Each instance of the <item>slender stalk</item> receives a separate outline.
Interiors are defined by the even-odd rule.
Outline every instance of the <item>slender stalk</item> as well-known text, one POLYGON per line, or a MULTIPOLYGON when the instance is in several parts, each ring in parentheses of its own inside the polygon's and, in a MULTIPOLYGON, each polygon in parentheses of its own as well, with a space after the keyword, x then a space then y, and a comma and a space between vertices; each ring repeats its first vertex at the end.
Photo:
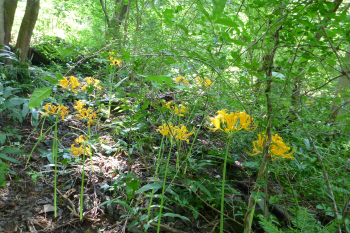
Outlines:
POLYGON ((161 232, 160 231, 160 225, 162 209, 164 200, 165 183, 166 181, 168 171, 169 163, 171 155, 171 151, 173 144, 172 140, 171 139, 171 144, 169 152, 168 159, 166 167, 165 175, 164 180, 162 192, 161 202, 159 215, 158 224, 157 233, 161 232))
POLYGON ((57 195, 56 191, 57 185, 57 161, 58 153, 57 155, 58 145, 57 133, 57 129, 58 113, 56 116, 56 121, 54 133, 53 145, 52 154, 53 152, 53 157, 55 161, 55 171, 54 192, 54 213, 55 219, 57 216, 57 195))
MULTIPOLYGON (((155 173, 155 177, 154 181, 156 181, 158 173, 159 166, 161 159, 161 153, 163 145, 163 141, 165 136, 163 136, 161 142, 160 148, 157 161, 157 165, 155 173)), ((152 193, 148 209, 147 218, 147 223, 148 223, 150 215, 150 211, 153 199, 154 191, 154 190, 153 188, 152 193)))
POLYGON ((220 233, 223 233, 223 222, 224 218, 223 214, 224 210, 224 197, 225 189, 224 191, 225 183, 226 169, 228 153, 229 152, 229 148, 231 140, 232 134, 230 134, 228 140, 225 156, 223 172, 222 184, 221 201, 221 209, 220 226, 220 233))

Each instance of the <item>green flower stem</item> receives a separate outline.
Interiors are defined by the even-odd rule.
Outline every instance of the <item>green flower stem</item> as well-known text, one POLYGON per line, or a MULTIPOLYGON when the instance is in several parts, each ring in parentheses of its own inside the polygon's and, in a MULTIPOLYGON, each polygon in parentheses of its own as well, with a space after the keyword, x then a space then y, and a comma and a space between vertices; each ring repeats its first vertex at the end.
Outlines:
MULTIPOLYGON (((160 147, 157 161, 157 165, 155 173, 155 177, 154 181, 156 181, 158 173, 159 166, 161 159, 161 153, 163 145, 163 141, 165 137, 164 135, 162 138, 160 147)), ((154 188, 152 191, 152 193, 148 209, 147 219, 147 223, 148 223, 150 215, 150 211, 153 199, 154 192, 154 188)))
POLYGON ((225 182, 226 168, 227 160, 231 138, 232 134, 230 134, 228 140, 225 156, 224 165, 223 173, 222 184, 221 202, 221 210, 220 227, 220 233, 223 233, 223 225, 224 215, 223 217, 224 209, 224 193, 225 182))
POLYGON ((162 192, 161 202, 159 214, 158 223, 157 233, 161 232, 160 231, 160 227, 161 217, 162 210, 164 199, 165 185, 168 171, 169 163, 171 155, 171 151, 173 144, 174 144, 172 140, 171 139, 171 144, 168 157, 166 168, 164 180, 162 192))
POLYGON ((197 131, 196 132, 195 136, 192 142, 191 146, 189 150, 189 152, 185 160, 186 164, 184 171, 184 174, 186 174, 187 170, 187 164, 188 164, 187 162, 189 158, 191 155, 193 146, 195 142, 199 132, 203 123, 205 119, 203 115, 203 117, 202 121, 197 131))
POLYGON ((57 129, 58 113, 56 116, 56 121, 54 133, 53 146, 53 150, 52 148, 53 153, 53 157, 55 161, 55 171, 54 192, 54 213, 55 219, 57 216, 57 195, 56 191, 57 185, 57 161, 58 153, 57 155, 58 145, 57 133, 57 129))
MULTIPOLYGON (((83 218, 83 199, 84 187, 84 183, 85 167, 85 154, 86 147, 84 143, 84 145, 83 155, 83 159, 82 178, 81 189, 80 206, 80 220, 84 219, 83 218)), ((91 134, 90 130, 90 126, 88 126, 88 130, 87 141, 91 140, 90 139, 90 134, 91 134)), ((91 165, 92 167, 92 154, 90 150, 90 155, 91 165)), ((89 147, 88 148, 89 150, 89 147)))

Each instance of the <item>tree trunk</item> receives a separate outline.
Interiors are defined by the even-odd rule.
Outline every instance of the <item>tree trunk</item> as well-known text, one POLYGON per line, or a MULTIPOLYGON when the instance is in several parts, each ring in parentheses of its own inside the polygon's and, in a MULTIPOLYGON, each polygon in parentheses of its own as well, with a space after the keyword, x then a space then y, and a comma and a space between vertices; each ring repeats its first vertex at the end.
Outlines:
POLYGON ((344 115, 349 114, 350 106, 350 80, 346 77, 350 75, 350 45, 348 48, 345 56, 347 60, 346 62, 348 63, 344 64, 344 68, 343 73, 347 74, 349 75, 344 75, 339 78, 336 93, 335 95, 337 99, 339 96, 342 100, 341 102, 337 104, 333 104, 331 109, 332 113, 330 117, 332 121, 333 120, 344 115))
POLYGON ((0 45, 4 45, 5 35, 5 25, 4 18, 5 20, 4 13, 4 0, 0 0, 0 45))
POLYGON ((18 36, 17 43, 15 49, 15 53, 17 50, 21 50, 20 59, 22 63, 24 63, 28 53, 29 49, 30 42, 33 30, 34 30, 35 24, 38 17, 39 11, 40 0, 27 0, 26 8, 25 12, 20 28, 18 36))
POLYGON ((11 32, 14 20, 14 18, 17 6, 18 0, 3 0, 5 1, 4 8, 4 23, 5 35, 4 44, 8 46, 11 40, 11 32))

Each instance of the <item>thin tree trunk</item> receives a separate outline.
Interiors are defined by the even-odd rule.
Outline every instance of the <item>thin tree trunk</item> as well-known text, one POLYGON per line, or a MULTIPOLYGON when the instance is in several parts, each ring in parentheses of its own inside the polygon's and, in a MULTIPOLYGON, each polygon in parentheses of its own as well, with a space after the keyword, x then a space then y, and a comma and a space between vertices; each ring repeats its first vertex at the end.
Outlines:
POLYGON ((11 40, 11 33, 15 15, 16 10, 17 6, 18 0, 3 0, 5 1, 4 8, 4 23, 5 35, 4 44, 8 46, 11 40))
MULTIPOLYGON (((350 81, 347 77, 347 75, 344 75, 339 78, 337 88, 335 95, 341 97, 342 101, 339 106, 335 104, 332 105, 331 113, 332 111, 332 113, 330 117, 332 121, 333 120, 346 114, 349 114, 350 106, 349 102, 350 100, 349 93, 350 95, 350 81)), ((350 46, 349 46, 346 52, 345 56, 347 60, 347 64, 344 64, 343 73, 350 75, 350 46)))
POLYGON ((5 35, 5 25, 4 8, 4 0, 0 0, 0 45, 4 45, 5 35))
POLYGON ((15 49, 15 53, 17 50, 21 50, 20 59, 22 63, 24 63, 26 59, 29 49, 31 37, 38 17, 39 12, 40 0, 27 0, 26 8, 25 12, 20 28, 16 45, 15 49))

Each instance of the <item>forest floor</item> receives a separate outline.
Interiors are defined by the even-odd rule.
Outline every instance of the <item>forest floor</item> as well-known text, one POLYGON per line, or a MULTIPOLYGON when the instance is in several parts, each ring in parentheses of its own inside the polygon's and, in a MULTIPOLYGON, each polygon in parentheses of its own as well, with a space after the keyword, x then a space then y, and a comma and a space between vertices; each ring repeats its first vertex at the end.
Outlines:
MULTIPOLYGON (((154 166, 155 158, 145 160, 142 156, 135 154, 127 155, 123 150, 108 155, 100 148, 96 149, 102 153, 95 153, 92 157, 92 161, 88 155, 84 165, 79 162, 75 163, 72 156, 69 163, 62 163, 63 159, 68 157, 69 153, 62 152, 63 148, 69 148, 76 138, 75 134, 81 134, 80 130, 87 130, 86 125, 72 117, 68 117, 58 125, 59 138, 66 135, 59 146, 59 151, 57 177, 57 217, 54 216, 54 196, 55 170, 52 158, 52 134, 47 134, 37 146, 31 156, 27 165, 28 158, 39 139, 40 123, 37 129, 31 125, 29 119, 25 120, 22 125, 15 125, 13 129, 18 129, 18 133, 21 137, 21 145, 25 145, 21 149, 25 151, 27 155, 10 155, 21 163, 19 164, 10 164, 10 169, 17 174, 11 176, 7 175, 6 188, 0 188, 0 232, 131 232, 142 232, 140 228, 128 226, 134 220, 134 216, 120 217, 127 213, 123 205, 115 204, 99 206, 101 203, 112 200, 122 194, 122 190, 117 190, 113 193, 107 190, 120 174, 136 174, 142 186, 152 179, 153 172, 149 169, 154 166), (85 169, 83 208, 83 217, 80 221, 80 204, 82 173, 85 169)), ((181 219, 168 217, 162 219, 161 232, 216 232, 219 228, 220 215, 211 209, 207 208, 207 213, 201 213, 202 217, 194 219, 192 213, 175 204, 172 208, 174 212, 187 217, 191 222, 181 219), (204 218, 207 221, 201 222, 204 218)), ((137 202, 136 206, 140 209, 146 208, 149 204, 148 198, 142 200, 142 195, 138 194, 134 197, 137 202)), ((101 139, 108 141, 109 134, 108 130, 101 130, 99 134, 101 139)), ((213 168, 206 172, 213 177, 219 174, 217 169, 213 168)), ((147 232, 156 232, 156 223, 152 223, 147 232)), ((45 123, 43 133, 49 128, 51 124, 45 123)), ((206 143, 204 138, 199 138, 202 143, 206 143)), ((170 162, 175 166, 175 160, 170 162)), ((95 126, 92 130, 97 130, 95 126)), ((226 145, 216 145, 222 147, 226 145)))

